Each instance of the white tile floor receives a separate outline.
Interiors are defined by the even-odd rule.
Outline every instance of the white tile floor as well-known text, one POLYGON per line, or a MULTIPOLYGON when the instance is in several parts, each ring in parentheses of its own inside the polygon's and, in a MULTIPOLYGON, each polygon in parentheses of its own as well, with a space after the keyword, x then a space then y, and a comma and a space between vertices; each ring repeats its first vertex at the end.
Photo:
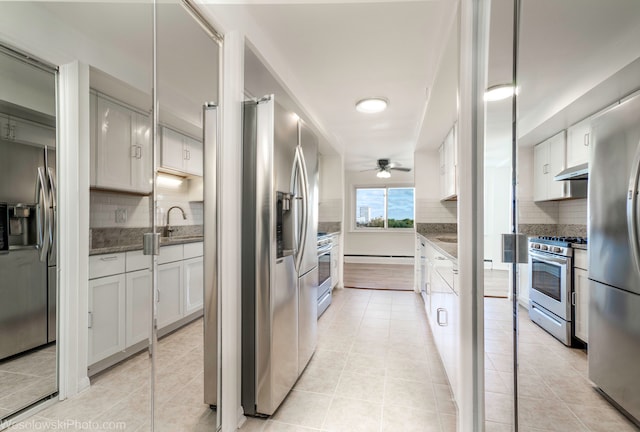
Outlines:
MULTIPOLYGON (((150 430, 150 406, 149 395, 150 361, 147 353, 143 352, 124 362, 92 378, 91 387, 77 396, 57 404, 9 430, 36 431, 61 429, 71 431, 126 431, 145 432, 150 430)), ((201 318, 161 340, 158 344, 156 390, 156 432, 202 432, 215 430, 216 414, 203 401, 203 323, 201 318)))
MULTIPOLYGON (((519 307, 519 423, 521 432, 575 432, 635 432, 640 431, 606 401, 594 388, 588 379, 587 355, 584 350, 568 348, 531 321, 525 308, 519 307)), ((485 384, 487 432, 511 431, 513 412, 512 308, 510 300, 485 298, 485 384)))
POLYGON ((57 388, 56 371, 56 345, 53 343, 42 348, 31 351, 23 355, 0 362, 0 419, 18 411, 38 400, 55 393, 57 388))
MULTIPOLYGON (((335 292, 333 304, 319 322, 319 339, 316 354, 289 396, 270 420, 247 419, 242 432, 360 431, 365 432, 453 432, 456 428, 456 407, 429 329, 421 298, 416 293, 346 289, 335 292)), ((576 431, 585 432, 635 432, 639 431, 593 390, 587 378, 586 354, 579 350, 566 348, 529 320, 525 310, 521 308, 520 327, 520 432, 576 431)), ((126 431, 149 431, 148 358, 144 353, 94 378, 90 390, 49 408, 14 430, 42 430, 59 422, 72 422, 65 430, 115 430, 110 422, 123 422, 126 431)), ((158 362, 157 430, 176 432, 214 431, 215 412, 202 403, 202 321, 199 320, 162 340, 159 345, 158 362)), ((512 418, 511 304, 505 299, 486 299, 486 400, 487 432, 511 431, 512 418)))
POLYGON ((456 409, 447 380, 429 329, 421 297, 412 292, 345 289, 334 291, 333 303, 319 321, 319 338, 317 351, 291 393, 270 420, 249 418, 240 431, 289 432, 318 431, 353 432, 454 432, 456 424, 456 409))

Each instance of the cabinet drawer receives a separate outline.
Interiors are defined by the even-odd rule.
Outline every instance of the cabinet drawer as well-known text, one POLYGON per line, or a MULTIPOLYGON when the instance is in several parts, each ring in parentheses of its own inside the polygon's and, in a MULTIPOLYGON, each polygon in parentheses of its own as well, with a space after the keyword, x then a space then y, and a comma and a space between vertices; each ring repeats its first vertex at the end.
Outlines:
POLYGON ((203 256, 203 242, 199 242, 195 243, 187 243, 183 245, 184 247, 184 260, 188 259, 203 256))
POLYGON ((151 257, 143 254, 143 251, 131 251, 126 253, 126 272, 130 272, 140 270, 148 269, 151 265, 151 257))
POLYGON ((162 264, 182 260, 183 258, 183 245, 174 245, 170 246, 165 246, 160 248, 160 253, 158 259, 158 264, 162 264))
POLYGON ((125 272, 125 253, 117 253, 115 254, 95 255, 89 257, 89 279, 93 279, 111 275, 121 274, 125 272))
POLYGON ((578 249, 574 249, 574 267, 579 268, 586 270, 588 270, 588 258, 587 251, 585 250, 578 249))

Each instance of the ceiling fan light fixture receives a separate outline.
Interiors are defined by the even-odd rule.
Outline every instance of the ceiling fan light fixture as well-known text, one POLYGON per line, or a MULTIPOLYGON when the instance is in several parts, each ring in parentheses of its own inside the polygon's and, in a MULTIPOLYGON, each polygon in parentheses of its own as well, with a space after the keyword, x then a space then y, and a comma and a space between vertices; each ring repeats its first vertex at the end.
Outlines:
POLYGON ((500 84, 489 87, 485 92, 484 96, 484 100, 488 102, 495 101, 503 100, 516 94, 516 88, 511 84, 500 84))
POLYGON ((357 111, 363 113, 376 113, 384 111, 388 105, 388 101, 383 98, 366 98, 368 99, 363 99, 357 102, 355 106, 357 111))
POLYGON ((386 170, 381 170, 375 175, 379 178, 386 179, 386 178, 390 178, 391 176, 390 172, 386 170))

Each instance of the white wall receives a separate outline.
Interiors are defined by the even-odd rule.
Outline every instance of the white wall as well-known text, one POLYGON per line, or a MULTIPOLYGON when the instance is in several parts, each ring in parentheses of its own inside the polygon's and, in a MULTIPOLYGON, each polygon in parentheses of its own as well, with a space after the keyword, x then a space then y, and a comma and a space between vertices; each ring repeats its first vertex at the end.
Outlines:
POLYGON ((457 223, 457 201, 441 201, 439 197, 440 192, 440 169, 439 154, 438 150, 422 150, 424 151, 414 153, 414 172, 416 192, 415 198, 416 200, 416 223, 457 223))
POLYGON ((510 232, 511 210, 510 200, 511 194, 511 166, 510 164, 501 166, 485 166, 484 189, 484 258, 492 261, 494 269, 508 269, 509 265, 501 262, 501 234, 510 232))
POLYGON ((319 181, 320 185, 319 189, 320 193, 319 202, 319 222, 337 222, 342 221, 343 217, 344 194, 345 190, 344 185, 344 165, 342 155, 319 155, 319 181))
POLYGON ((390 179, 378 179, 374 171, 360 172, 354 172, 348 171, 345 176, 345 220, 343 225, 344 239, 344 255, 355 255, 406 256, 413 257, 415 246, 414 242, 415 230, 402 231, 396 230, 391 230, 375 232, 354 231, 355 187, 362 186, 414 186, 414 176, 412 172, 408 173, 393 171, 390 179))

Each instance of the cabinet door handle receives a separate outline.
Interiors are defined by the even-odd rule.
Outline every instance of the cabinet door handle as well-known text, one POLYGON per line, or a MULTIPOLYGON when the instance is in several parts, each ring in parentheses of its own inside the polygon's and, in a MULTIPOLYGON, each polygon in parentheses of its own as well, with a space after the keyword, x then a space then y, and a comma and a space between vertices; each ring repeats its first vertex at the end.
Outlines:
POLYGON ((15 124, 11 124, 9 127, 9 137, 11 140, 15 140, 15 124))
POLYGON ((584 146, 589 146, 590 142, 590 133, 586 133, 584 136, 584 146))
POLYGON ((543 169, 543 174, 548 174, 549 172, 548 168, 549 164, 544 164, 543 169))
POLYGON ((574 307, 576 304, 576 293, 575 291, 571 293, 571 302, 574 307))
POLYGON ((141 146, 136 146, 136 157, 137 159, 141 159, 142 157, 142 150, 141 146))
POLYGON ((160 301, 160 291, 158 288, 156 291, 156 303, 159 303, 160 301))
POLYGON ((448 324, 448 314, 446 309, 444 308, 437 308, 437 322, 439 326, 447 326, 448 324), (446 319, 442 320, 441 319, 442 313, 446 319))
POLYGON ((92 312, 88 312, 88 328, 91 329, 93 324, 93 319, 92 312))
POLYGON ((114 261, 118 259, 118 256, 110 256, 108 257, 101 257, 100 260, 103 261, 114 261))
POLYGON ((183 152, 183 159, 185 160, 189 159, 187 157, 187 154, 188 150, 184 149, 183 152))

